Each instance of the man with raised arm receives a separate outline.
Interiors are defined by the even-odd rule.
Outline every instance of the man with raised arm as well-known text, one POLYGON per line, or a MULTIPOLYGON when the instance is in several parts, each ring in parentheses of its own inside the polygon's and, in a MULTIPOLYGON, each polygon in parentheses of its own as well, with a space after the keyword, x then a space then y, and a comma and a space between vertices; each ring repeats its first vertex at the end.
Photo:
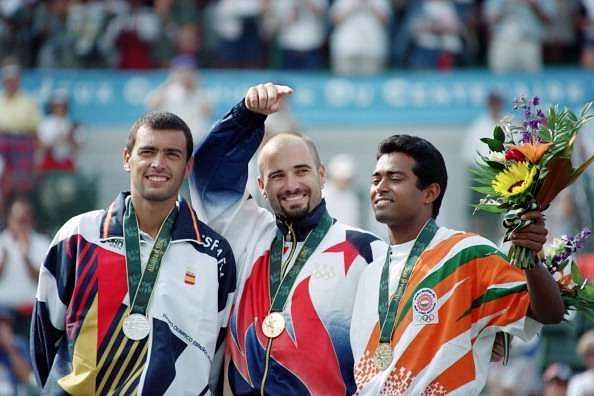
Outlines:
POLYGON ((227 340, 226 368, 231 391, 237 395, 255 394, 288 395, 341 395, 354 393, 353 360, 349 339, 349 328, 354 296, 361 271, 371 262, 384 254, 386 245, 372 234, 335 221, 327 211, 321 193, 325 178, 325 169, 320 161, 316 147, 308 138, 294 134, 278 134, 264 144, 258 157, 259 175, 258 186, 274 213, 259 207, 246 191, 248 163, 260 145, 264 134, 264 121, 267 114, 277 111, 281 98, 293 91, 288 87, 266 84, 249 88, 245 98, 217 123, 195 154, 192 178, 192 200, 201 216, 229 240, 238 262, 238 293, 232 310, 227 340))

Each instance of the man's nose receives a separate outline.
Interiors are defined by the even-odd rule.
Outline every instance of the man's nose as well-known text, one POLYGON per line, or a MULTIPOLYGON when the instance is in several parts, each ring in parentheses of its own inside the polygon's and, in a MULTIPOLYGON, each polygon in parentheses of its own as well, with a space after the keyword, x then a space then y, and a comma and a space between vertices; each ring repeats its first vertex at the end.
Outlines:
POLYGON ((151 163, 151 167, 155 168, 156 169, 163 169, 166 163, 166 158, 164 153, 157 153, 152 159, 151 163))

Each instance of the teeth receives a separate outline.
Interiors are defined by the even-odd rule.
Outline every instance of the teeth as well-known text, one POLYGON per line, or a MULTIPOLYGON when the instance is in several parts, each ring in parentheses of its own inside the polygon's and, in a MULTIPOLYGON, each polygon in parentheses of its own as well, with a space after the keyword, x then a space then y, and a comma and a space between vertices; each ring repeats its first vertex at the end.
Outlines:
POLYGON ((285 197, 284 199, 288 201, 292 201, 301 199, 305 196, 293 196, 291 197, 285 197))
POLYGON ((162 182, 168 180, 164 177, 160 176, 150 176, 147 178, 151 181, 162 182))

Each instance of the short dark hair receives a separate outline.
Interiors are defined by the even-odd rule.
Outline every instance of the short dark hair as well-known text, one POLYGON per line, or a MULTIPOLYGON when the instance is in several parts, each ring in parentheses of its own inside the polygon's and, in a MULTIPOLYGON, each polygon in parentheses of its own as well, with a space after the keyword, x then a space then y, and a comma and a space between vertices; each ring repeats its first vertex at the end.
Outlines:
POLYGON ((126 148, 128 152, 132 152, 135 143, 138 130, 143 126, 146 126, 154 130, 168 130, 183 131, 186 141, 187 161, 191 158, 193 151, 193 142, 190 129, 186 123, 178 116, 169 112, 148 112, 138 119, 130 128, 126 148))
POLYGON ((391 136, 381 141, 378 147, 377 160, 383 155, 400 152, 406 154, 415 160, 415 164, 412 170, 418 179, 416 186, 421 190, 436 182, 440 187, 440 194, 437 199, 433 202, 432 213, 432 217, 436 218, 439 213, 440 208, 447 185, 447 172, 444 160, 442 155, 436 147, 426 140, 419 137, 403 134, 391 136))

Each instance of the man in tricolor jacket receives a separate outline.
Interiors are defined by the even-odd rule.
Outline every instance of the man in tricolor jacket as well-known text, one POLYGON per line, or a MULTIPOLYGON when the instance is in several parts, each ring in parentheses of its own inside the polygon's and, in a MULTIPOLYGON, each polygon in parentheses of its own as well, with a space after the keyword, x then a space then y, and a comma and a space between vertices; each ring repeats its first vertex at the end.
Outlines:
MULTIPOLYGON (((535 335, 542 323, 556 323, 562 320, 564 308, 557 285, 542 264, 524 271, 512 266, 491 242, 480 236, 439 227, 435 223, 447 183, 447 173, 442 155, 432 144, 423 139, 406 135, 394 135, 380 143, 370 190, 370 198, 377 220, 388 226, 391 245, 384 260, 376 261, 366 268, 359 283, 351 324, 351 342, 355 359, 355 375, 358 395, 478 395, 484 386, 496 332, 504 332, 527 339, 535 335)), ((535 211, 524 215, 536 221, 516 236, 514 243, 539 252, 546 237, 542 216, 535 211)))
POLYGON ((203 395, 215 393, 222 361, 224 335, 236 281, 235 262, 228 242, 200 221, 188 203, 177 198, 181 184, 190 167, 192 140, 189 128, 180 118, 170 113, 147 113, 132 126, 123 158, 124 169, 130 173, 130 192, 120 194, 107 209, 84 213, 69 220, 57 233, 41 269, 31 332, 31 349, 34 368, 44 395, 188 395, 203 395))

